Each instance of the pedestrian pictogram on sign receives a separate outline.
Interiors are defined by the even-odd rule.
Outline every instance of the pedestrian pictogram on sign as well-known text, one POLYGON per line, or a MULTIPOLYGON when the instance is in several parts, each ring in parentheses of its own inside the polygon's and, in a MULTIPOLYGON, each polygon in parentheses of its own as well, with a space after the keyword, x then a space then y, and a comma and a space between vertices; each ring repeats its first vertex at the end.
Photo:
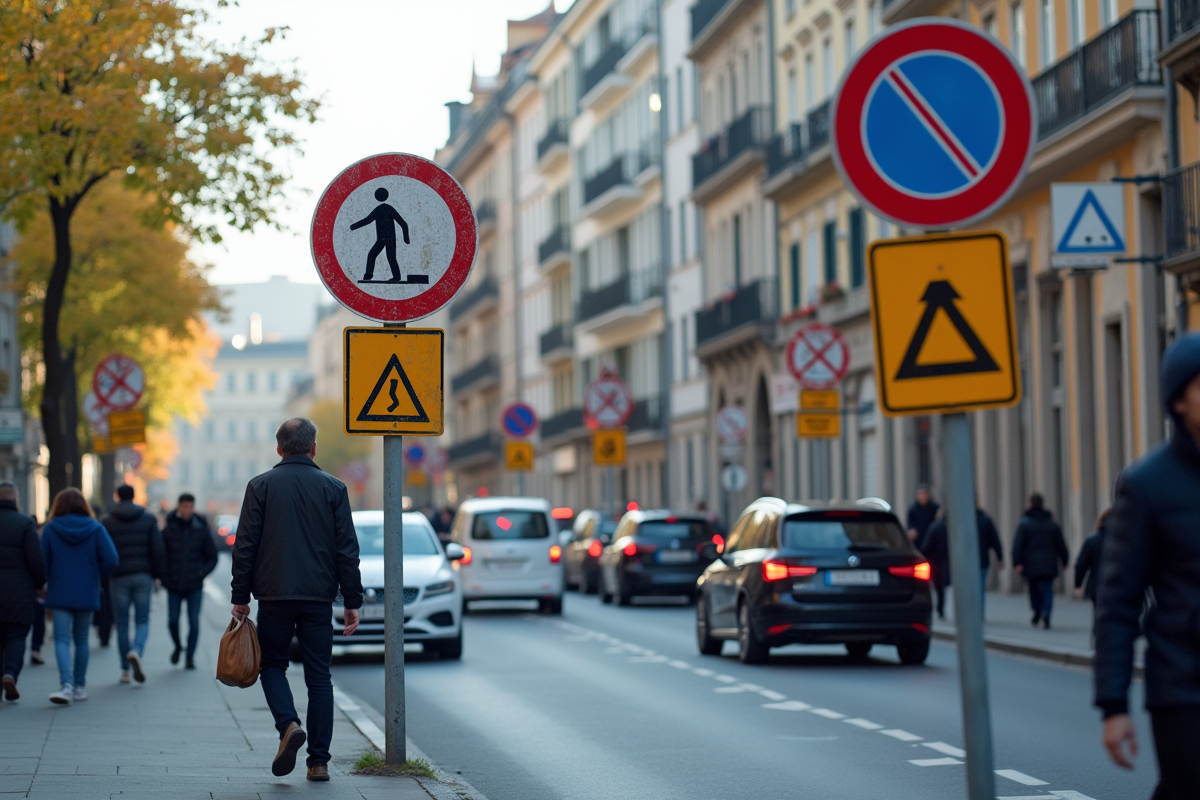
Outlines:
POLYGON ((891 26, 863 49, 847 69, 834 97, 832 116, 835 163, 847 183, 874 212, 901 225, 925 228, 943 228, 964 224, 988 215, 1005 202, 1021 181, 1037 141, 1032 88, 1025 73, 1003 46, 980 30, 956 20, 925 18, 891 26))
POLYGON ((838 385, 849 369, 850 363, 850 351, 849 346, 842 334, 835 329, 822 323, 810 323, 796 332, 788 344, 787 353, 787 367, 803 389, 829 389, 838 385))
POLYGON ((1126 251, 1126 231, 1125 186, 1112 183, 1064 183, 1051 185, 1052 235, 1054 246, 1051 258, 1053 267, 1107 267, 1110 257, 1124 255, 1126 251))
POLYGON ((505 445, 505 467, 511 471, 531 471, 534 467, 534 450, 532 442, 522 441, 507 441, 505 445))
POLYGON ((591 428, 615 428, 625 424, 632 414, 635 402, 632 394, 628 387, 615 371, 605 367, 600 371, 600 376, 586 387, 583 400, 585 424, 591 428))
POLYGON ((615 429, 599 429, 593 431, 592 438, 594 463, 599 466, 624 466, 626 459, 626 431, 622 428, 615 429))
POLYGON ((112 410, 122 411, 133 407, 140 399, 145 389, 145 374, 138 362, 127 356, 118 353, 107 357, 99 363, 94 372, 92 386, 97 399, 112 410))
POLYGON ((941 413, 1013 405, 1020 397, 1011 278, 1004 236, 996 231, 877 241, 869 247, 872 322, 876 348, 876 371, 882 409, 889 415, 941 413))
POLYGON ((345 361, 344 404, 344 429, 347 434, 369 434, 438 436, 443 432, 443 330, 433 329, 383 327, 379 328, 344 328, 345 361))
POLYGON ((537 413, 529 404, 522 402, 516 402, 508 406, 502 414, 502 426, 506 434, 515 438, 524 438, 532 435, 537 425, 537 413))
POLYGON ((477 240, 476 218, 466 195, 453 177, 435 163, 410 154, 390 153, 369 157, 348 167, 331 182, 318 201, 311 227, 311 245, 314 262, 324 284, 343 305, 361 316, 384 322, 407 322, 426 317, 448 303, 463 286, 475 259, 477 240))

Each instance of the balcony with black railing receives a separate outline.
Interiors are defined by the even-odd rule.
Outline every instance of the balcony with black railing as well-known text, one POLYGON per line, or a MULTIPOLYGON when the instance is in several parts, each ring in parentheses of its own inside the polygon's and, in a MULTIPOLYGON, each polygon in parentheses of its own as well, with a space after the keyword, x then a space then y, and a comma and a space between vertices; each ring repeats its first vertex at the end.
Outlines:
POLYGON ((1159 11, 1152 9, 1138 9, 1132 11, 1087 43, 1037 76, 1032 81, 1037 105, 1039 141, 1043 141, 1091 114, 1122 95, 1143 88, 1157 94, 1162 91, 1162 73, 1157 59, 1159 48, 1159 11))
POLYGON ((448 461, 457 466, 468 460, 480 463, 484 463, 500 459, 504 442, 497 432, 488 432, 483 434, 460 441, 450 446, 447 450, 448 461))
POLYGON ((703 357, 755 338, 769 339, 771 329, 778 316, 778 295, 776 281, 764 278, 740 286, 733 292, 705 308, 695 311, 695 346, 697 354, 703 357))
POLYGON ((449 313, 450 319, 453 323, 471 313, 498 302, 499 296, 498 284, 493 276, 488 275, 479 281, 477 285, 464 291, 452 304, 449 313))
POLYGON ((1163 11, 1168 13, 1166 41, 1158 59, 1162 65, 1172 70, 1173 78, 1195 94, 1200 87, 1200 0, 1163 0, 1163 11))
POLYGON ((581 86, 580 97, 585 96, 605 78, 615 70, 617 64, 627 51, 626 43, 622 41, 614 41, 584 70, 581 86))
POLYGON ((653 395, 653 396, 636 399, 630 417, 625 426, 629 432, 650 431, 662 429, 665 415, 665 403, 663 395, 653 395))
POLYGON ((487 355, 468 367, 455 374, 451 381, 452 393, 456 394, 474 388, 479 388, 499 382, 500 376, 499 360, 493 355, 487 355))
POLYGON ((484 200, 474 206, 474 209, 477 222, 478 233, 481 237, 492 231, 494 231, 497 223, 497 210, 495 202, 490 200, 484 200))
POLYGON ((573 353, 573 324, 569 322, 558 322, 542 333, 539 338, 539 352, 542 359, 569 358, 573 353))
POLYGON ((586 430, 583 417, 583 411, 581 407, 573 407, 559 412, 541 420, 539 427, 540 436, 543 442, 573 432, 582 433, 586 430))
POLYGON ((765 107, 754 107, 748 109, 719 133, 709 138, 692 158, 694 196, 704 196, 753 169, 761 162, 763 150, 770 137, 770 109, 765 107))
POLYGON ((1191 273, 1200 272, 1200 161, 1169 172, 1162 180, 1162 209, 1165 237, 1164 265, 1169 271, 1177 273, 1191 273))
POLYGON ((551 151, 557 148, 565 154, 569 138, 569 120, 565 118, 559 118, 550 123, 545 133, 537 144, 537 158, 540 165, 551 151))
POLYGON ((810 109, 803 122, 794 122, 771 138, 766 148, 767 181, 765 187, 769 196, 819 164, 830 158, 830 101, 810 109))
POLYGON ((569 227, 560 224, 548 236, 539 243, 538 250, 538 260, 539 266, 544 268, 561 259, 570 259, 570 234, 569 227))
POLYGON ((605 167, 585 180, 583 188, 584 200, 585 205, 599 198, 607 192, 621 186, 631 186, 633 177, 632 160, 626 155, 621 155, 616 157, 605 167))
POLYGON ((627 273, 608 284, 595 289, 582 291, 578 303, 576 324, 583 324, 614 310, 628 306, 631 313, 636 313, 635 308, 650 299, 661 297, 662 291, 661 276, 657 268, 647 268, 627 273))

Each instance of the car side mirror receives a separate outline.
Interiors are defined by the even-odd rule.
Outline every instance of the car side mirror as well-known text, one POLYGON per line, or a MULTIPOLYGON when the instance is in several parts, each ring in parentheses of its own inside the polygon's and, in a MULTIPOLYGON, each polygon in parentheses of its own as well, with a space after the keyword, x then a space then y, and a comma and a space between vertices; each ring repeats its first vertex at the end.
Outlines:
POLYGON ((452 542, 445 545, 445 553, 448 560, 455 561, 462 560, 465 556, 465 552, 463 548, 459 543, 452 542))
POLYGON ((710 562, 717 560, 719 556, 716 545, 709 541, 700 548, 700 553, 702 558, 710 562))

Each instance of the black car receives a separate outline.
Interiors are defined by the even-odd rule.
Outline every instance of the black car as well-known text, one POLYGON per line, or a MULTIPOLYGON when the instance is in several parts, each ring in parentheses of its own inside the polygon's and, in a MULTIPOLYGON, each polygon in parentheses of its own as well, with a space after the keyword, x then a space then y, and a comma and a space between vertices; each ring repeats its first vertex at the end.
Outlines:
POLYGON ((710 564, 698 581, 697 636, 701 654, 718 655, 724 639, 738 639, 743 663, 765 662, 770 648, 795 643, 842 643, 852 657, 865 657, 874 644, 895 645, 903 664, 924 664, 931 641, 930 563, 913 547, 898 519, 877 500, 815 506, 791 504, 777 498, 761 498, 749 506, 734 524, 719 558, 710 564))
POLYGON ((617 521, 597 510, 583 510, 575 519, 570 541, 565 545, 563 558, 566 584, 567 588, 590 594, 596 593, 599 586, 599 560, 603 547, 609 543, 617 527, 617 521))
POLYGON ((615 596, 619 605, 629 605, 633 596, 652 595, 685 595, 690 598, 695 596, 697 579, 717 553, 715 543, 721 541, 719 535, 708 520, 700 516, 675 514, 668 511, 640 511, 628 511, 621 520, 610 543, 604 547, 599 559, 600 575, 599 592, 602 603, 610 603, 615 596))

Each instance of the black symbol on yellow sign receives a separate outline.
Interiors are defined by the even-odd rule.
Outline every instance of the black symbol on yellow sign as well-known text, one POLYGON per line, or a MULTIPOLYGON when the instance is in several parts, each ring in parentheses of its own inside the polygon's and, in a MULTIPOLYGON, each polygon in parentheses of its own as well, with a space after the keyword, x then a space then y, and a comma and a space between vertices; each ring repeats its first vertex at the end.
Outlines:
POLYGON ((926 306, 894 380, 950 376, 984 372, 999 371, 999 367, 955 304, 960 297, 948 280, 934 280, 929 283, 921 299, 926 306), (971 360, 922 364, 917 363, 939 309, 943 312, 974 356, 971 360))
POLYGON ((362 409, 357 417, 357 421, 392 422, 413 422, 426 423, 430 420, 397 356, 392 354, 362 409), (403 403, 397 393, 401 383, 415 413, 409 414, 393 414, 403 403), (386 386, 387 390, 386 399, 391 401, 385 408, 386 413, 371 413, 372 407, 386 386))
POLYGON ((506 468, 513 471, 528 471, 533 469, 534 456, 532 443, 520 441, 505 442, 506 468))
POLYGON ((593 460, 596 465, 619 466, 624 465, 626 458, 626 445, 624 429, 604 429, 593 431, 593 460))

